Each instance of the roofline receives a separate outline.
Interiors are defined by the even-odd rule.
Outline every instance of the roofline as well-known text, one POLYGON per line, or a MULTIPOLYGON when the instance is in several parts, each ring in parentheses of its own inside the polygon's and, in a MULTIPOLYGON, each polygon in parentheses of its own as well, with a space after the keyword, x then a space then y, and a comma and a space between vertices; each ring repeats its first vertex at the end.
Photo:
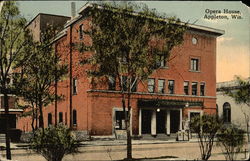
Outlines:
POLYGON ((50 16, 63 17, 71 19, 69 18, 71 17, 66 16, 53 14, 43 13, 39 13, 27 23, 26 27, 27 27, 40 15, 46 15, 50 16))
MULTIPOLYGON (((221 35, 225 34, 225 30, 217 29, 205 26, 192 24, 187 24, 187 26, 188 26, 192 29, 194 29, 204 31, 210 32, 216 34, 217 36, 221 36, 221 35)), ((65 23, 65 27, 67 27, 78 21, 82 16, 81 13, 89 7, 90 7, 94 6, 92 4, 87 2, 84 6, 79 9, 78 12, 79 15, 76 17, 72 19, 66 24, 65 23)), ((182 23, 183 25, 186 23, 182 23)), ((100 5, 99 7, 101 7, 100 5)))

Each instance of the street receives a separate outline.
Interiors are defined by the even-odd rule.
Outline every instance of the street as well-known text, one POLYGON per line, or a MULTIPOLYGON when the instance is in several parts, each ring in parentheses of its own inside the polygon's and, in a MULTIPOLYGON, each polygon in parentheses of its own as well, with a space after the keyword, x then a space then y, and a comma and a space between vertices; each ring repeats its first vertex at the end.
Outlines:
MULTIPOLYGON (((183 142, 155 140, 133 140, 133 158, 145 160, 149 159, 156 160, 192 160, 196 159, 196 160, 200 158, 200 150, 197 141, 183 142)), ((125 140, 115 140, 113 141, 92 141, 82 142, 82 146, 79 149, 79 153, 72 155, 66 155, 62 161, 71 161, 94 160, 123 160, 126 156, 126 149, 125 140)), ((12 149, 12 160, 25 161, 46 161, 42 156, 37 154, 30 150, 27 150, 18 146, 21 144, 15 144, 16 148, 12 149)), ((216 142, 212 154, 209 160, 225 160, 225 158, 221 151, 220 147, 216 146, 216 142)), ((240 160, 245 160, 245 152, 238 154, 237 159, 240 160)), ((5 151, 1 151, 1 157, 5 157, 5 151)))

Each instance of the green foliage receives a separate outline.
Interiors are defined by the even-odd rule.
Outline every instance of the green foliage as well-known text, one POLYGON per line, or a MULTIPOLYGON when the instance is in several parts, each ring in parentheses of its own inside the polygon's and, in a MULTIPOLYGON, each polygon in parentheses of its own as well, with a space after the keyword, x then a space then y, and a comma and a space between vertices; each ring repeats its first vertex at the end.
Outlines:
MULTIPOLYGON (((89 13, 92 19, 92 29, 90 32, 93 42, 91 48, 95 53, 87 62, 96 67, 89 70, 89 74, 96 77, 105 76, 117 76, 123 73, 142 79, 146 78, 157 68, 157 64, 163 57, 167 58, 170 52, 173 47, 182 43, 186 26, 181 24, 180 20, 173 17, 167 18, 160 15, 154 10, 150 10, 146 5, 138 5, 134 3, 122 3, 123 5, 116 3, 111 4, 109 3, 103 3, 100 5, 94 4, 89 13)), ((82 44, 81 50, 90 49, 82 44)))
POLYGON ((237 154, 242 148, 244 144, 245 139, 244 136, 244 131, 240 129, 239 129, 234 125, 226 125, 221 128, 219 133, 217 136, 219 143, 219 144, 223 149, 224 153, 225 151, 225 156, 226 160, 235 160, 237 156, 237 154))
POLYGON ((238 76, 236 76, 236 81, 238 85, 239 86, 233 89, 228 87, 225 87, 221 89, 226 93, 224 94, 226 94, 233 98, 236 102, 236 103, 241 104, 245 104, 249 106, 250 106, 250 80, 244 80, 242 79, 238 76))
MULTIPOLYGON (((42 108, 55 100, 55 95, 54 91, 52 87, 55 81, 63 77, 67 72, 67 65, 60 63, 60 58, 56 53, 55 55, 53 44, 51 43, 55 35, 54 31, 55 31, 52 27, 48 26, 46 30, 42 34, 43 41, 39 42, 34 42, 31 35, 26 35, 26 37, 29 41, 28 46, 24 47, 25 54, 22 56, 26 59, 15 65, 19 72, 15 75, 14 80, 16 88, 16 94, 23 97, 25 101, 29 102, 33 108, 39 108, 40 119, 42 119, 42 108)), ((43 127, 43 120, 38 120, 41 122, 41 127, 43 127)))
POLYGON ((10 91, 10 80, 12 76, 12 72, 11 70, 15 64, 19 62, 23 58, 23 50, 24 48, 27 44, 27 39, 24 38, 27 33, 25 29, 26 20, 18 14, 20 14, 20 13, 15 1, 5 1, 0 15, 0 78, 1 88, 2 92, 7 92, 6 88, 7 90, 8 88, 8 93, 13 91, 10 91))
POLYGON ((61 161, 65 154, 77 153, 77 148, 79 145, 76 140, 71 131, 71 130, 63 125, 59 124, 58 126, 48 126, 50 127, 44 129, 44 133, 42 129, 38 129, 35 133, 33 138, 31 142, 31 147, 37 152, 44 156, 45 159, 49 161, 61 161))
POLYGON ((222 122, 217 116, 213 115, 208 115, 206 114, 202 116, 197 116, 191 119, 190 126, 191 130, 195 132, 198 136, 199 145, 201 154, 201 159, 204 160, 208 160, 210 157, 214 142, 214 139, 218 131, 222 125, 222 122))

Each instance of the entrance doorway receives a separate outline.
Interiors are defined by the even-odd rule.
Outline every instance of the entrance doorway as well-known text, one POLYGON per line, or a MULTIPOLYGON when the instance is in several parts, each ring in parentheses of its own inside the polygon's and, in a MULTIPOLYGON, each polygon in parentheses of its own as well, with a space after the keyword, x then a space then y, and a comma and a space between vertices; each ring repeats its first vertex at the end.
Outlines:
POLYGON ((166 111, 164 110, 160 110, 160 111, 156 113, 156 120, 157 130, 157 134, 164 133, 166 133, 166 111))
POLYGON ((142 125, 142 134, 151 134, 151 123, 152 111, 150 110, 142 110, 142 121, 141 119, 142 125))
POLYGON ((180 123, 180 111, 178 110, 171 110, 170 113, 170 133, 174 133, 178 132, 180 123))

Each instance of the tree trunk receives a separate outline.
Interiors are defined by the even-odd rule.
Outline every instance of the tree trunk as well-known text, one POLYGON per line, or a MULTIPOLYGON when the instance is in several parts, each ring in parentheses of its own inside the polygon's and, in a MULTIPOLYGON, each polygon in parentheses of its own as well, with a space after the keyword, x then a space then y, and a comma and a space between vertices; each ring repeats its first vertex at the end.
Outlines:
POLYGON ((4 97, 4 106, 5 110, 6 126, 6 155, 7 159, 11 160, 11 154, 10 143, 9 128, 9 108, 8 97, 8 93, 6 88, 5 87, 3 91, 4 97))
POLYGON ((44 132, 44 124, 43 115, 43 111, 42 107, 43 107, 41 99, 39 99, 39 114, 40 112, 39 117, 39 128, 40 126, 43 130, 44 132))

